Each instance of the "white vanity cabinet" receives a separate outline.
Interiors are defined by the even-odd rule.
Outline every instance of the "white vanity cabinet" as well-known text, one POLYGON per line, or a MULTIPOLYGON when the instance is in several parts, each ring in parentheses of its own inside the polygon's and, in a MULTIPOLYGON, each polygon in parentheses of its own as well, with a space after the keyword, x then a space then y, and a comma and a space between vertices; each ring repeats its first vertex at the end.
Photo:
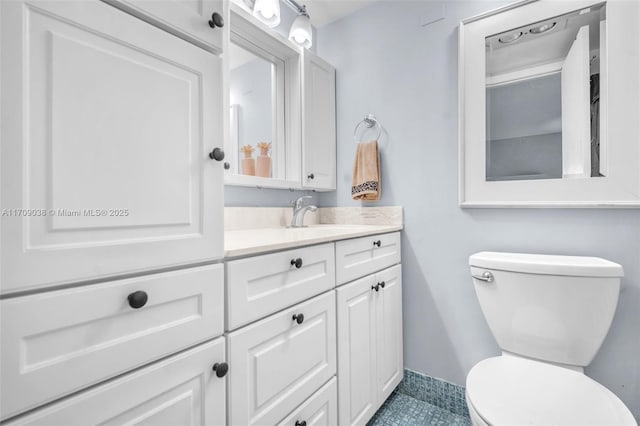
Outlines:
POLYGON ((219 377, 213 366, 219 371, 225 359, 225 342, 223 337, 212 341, 75 395, 60 402, 35 411, 6 424, 11 426, 24 425, 42 426, 61 425, 67 426, 144 424, 151 425, 207 425, 224 426, 226 421, 226 377, 219 377))
POLYGON ((0 399, 0 421, 18 424, 70 425, 75 424, 226 424, 226 355, 224 331, 224 265, 214 263, 223 257, 223 187, 222 138, 222 70, 218 47, 223 39, 210 38, 208 51, 187 35, 190 25, 206 27, 210 35, 223 30, 208 27, 208 7, 229 8, 222 0, 110 1, 0 0, 0 153, 1 187, 0 258, 0 336, 2 345, 0 399))
MULTIPOLYGON (((159 268, 213 260, 223 257, 223 164, 208 155, 217 147, 223 147, 221 58, 106 3, 96 0, 57 2, 37 0, 1 1, 0 6, 2 92, 0 110, 2 115, 1 144, 2 196, 0 293, 5 294, 159 268)), ((149 7, 181 3, 195 6, 195 2, 134 2, 149 7)))
POLYGON ((354 281, 337 289, 338 343, 339 425, 365 425, 403 378, 402 298, 402 288, 401 265, 396 265, 387 269, 354 281))
POLYGON ((307 189, 324 190, 336 190, 336 107, 335 84, 335 69, 329 63, 305 49, 302 56, 302 186, 307 189))
POLYGON ((167 31, 178 35, 203 48, 216 53, 221 53, 223 49, 222 44, 224 22, 223 0, 166 0, 160 1, 138 0, 103 0, 143 19, 167 31))

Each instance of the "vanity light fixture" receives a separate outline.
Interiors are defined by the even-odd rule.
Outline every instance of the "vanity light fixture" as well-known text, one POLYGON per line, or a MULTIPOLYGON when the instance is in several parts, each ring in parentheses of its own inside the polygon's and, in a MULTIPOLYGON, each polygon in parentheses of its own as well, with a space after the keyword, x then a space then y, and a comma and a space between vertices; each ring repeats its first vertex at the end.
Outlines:
POLYGON ((298 15, 292 24, 289 34, 289 40, 293 41, 293 42, 306 48, 310 48, 312 45, 312 28, 309 15, 306 10, 306 6, 298 4, 295 0, 285 0, 297 11, 298 15))
POLYGON ((552 29, 556 26, 556 22, 551 22, 536 27, 530 28, 529 32, 533 34, 541 34, 551 30, 552 29))
POLYGON ((523 36, 523 32, 519 31, 521 32, 516 32, 511 34, 500 37, 498 40, 501 43, 511 43, 516 41, 522 37, 523 36))
POLYGON ((269 27, 274 28, 280 24, 280 4, 279 0, 255 0, 253 7, 252 15, 269 27))

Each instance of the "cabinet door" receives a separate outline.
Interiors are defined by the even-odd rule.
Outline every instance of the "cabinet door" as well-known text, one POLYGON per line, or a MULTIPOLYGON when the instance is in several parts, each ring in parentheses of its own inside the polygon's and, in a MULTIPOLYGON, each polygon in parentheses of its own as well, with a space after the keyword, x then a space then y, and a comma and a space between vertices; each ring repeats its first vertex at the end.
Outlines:
POLYGON ((35 411, 6 424, 11 426, 22 425, 63 425, 67 426, 106 425, 224 425, 226 421, 226 399, 225 378, 219 378, 212 368, 213 364, 225 362, 225 345, 224 338, 219 338, 86 391, 77 394, 41 409, 35 411))
POLYGON ((336 373, 336 327, 335 294, 331 291, 322 295, 235 331, 229 335, 229 355, 231 370, 229 381, 229 425, 271 425, 280 421, 309 397, 336 373), (304 315, 299 323, 297 315, 304 315))
POLYGON ((377 299, 376 315, 377 371, 378 406, 382 404, 400 382, 403 376, 403 338, 402 315, 402 288, 401 265, 397 265, 376 274, 376 281, 381 287, 377 299))
POLYGON ((304 50, 302 64, 302 130, 303 134, 302 143, 302 182, 304 187, 319 190, 336 190, 336 125, 335 70, 331 65, 307 50, 304 50))
POLYGON ((214 12, 224 18, 226 15, 224 7, 228 7, 228 2, 220 0, 103 0, 109 3, 181 37, 185 38, 203 48, 216 53, 222 53, 223 28, 219 27, 212 28, 209 23, 214 12))
POLYGON ((337 289, 338 343, 338 366, 339 424, 343 426, 350 425, 364 425, 376 411, 378 394, 377 390, 376 367, 377 348, 376 343, 376 304, 379 294, 371 288, 375 283, 375 276, 371 275, 337 289))
POLYGON ((70 1, 17 0, 0 2, 1 76, 1 208, 1 292, 5 294, 35 288, 220 258, 223 254, 222 163, 209 159, 208 152, 222 143, 221 106, 221 63, 218 57, 98 0, 70 1))

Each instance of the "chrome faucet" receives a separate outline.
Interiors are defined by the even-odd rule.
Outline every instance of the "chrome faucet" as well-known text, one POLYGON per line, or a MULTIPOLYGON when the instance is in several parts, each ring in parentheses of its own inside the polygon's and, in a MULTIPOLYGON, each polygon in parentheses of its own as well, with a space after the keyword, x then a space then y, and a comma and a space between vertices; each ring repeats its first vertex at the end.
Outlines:
POLYGON ((304 227, 304 216, 307 211, 315 212, 317 209, 317 207, 313 205, 304 206, 304 200, 313 198, 310 196, 302 196, 292 203, 293 207, 293 214, 291 223, 289 227, 295 228, 300 227, 304 227))

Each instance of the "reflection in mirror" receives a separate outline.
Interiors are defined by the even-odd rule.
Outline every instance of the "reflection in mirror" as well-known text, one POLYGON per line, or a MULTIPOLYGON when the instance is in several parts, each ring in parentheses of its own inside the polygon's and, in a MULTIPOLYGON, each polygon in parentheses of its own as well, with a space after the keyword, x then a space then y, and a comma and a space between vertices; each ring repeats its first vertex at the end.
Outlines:
POLYGON ((599 63, 605 63, 605 3, 575 11, 490 36, 485 38, 486 54, 486 181, 598 177, 606 175, 606 143, 600 136, 604 121, 600 108, 601 82, 606 70, 600 70, 599 63))
POLYGON ((274 64, 241 47, 234 43, 230 43, 230 74, 229 83, 231 111, 230 110, 232 146, 237 147, 236 155, 237 161, 235 165, 238 174, 266 177, 272 177, 272 161, 270 149, 276 139, 275 130, 274 92, 275 70, 274 64), (260 147, 269 147, 266 149, 260 147))

